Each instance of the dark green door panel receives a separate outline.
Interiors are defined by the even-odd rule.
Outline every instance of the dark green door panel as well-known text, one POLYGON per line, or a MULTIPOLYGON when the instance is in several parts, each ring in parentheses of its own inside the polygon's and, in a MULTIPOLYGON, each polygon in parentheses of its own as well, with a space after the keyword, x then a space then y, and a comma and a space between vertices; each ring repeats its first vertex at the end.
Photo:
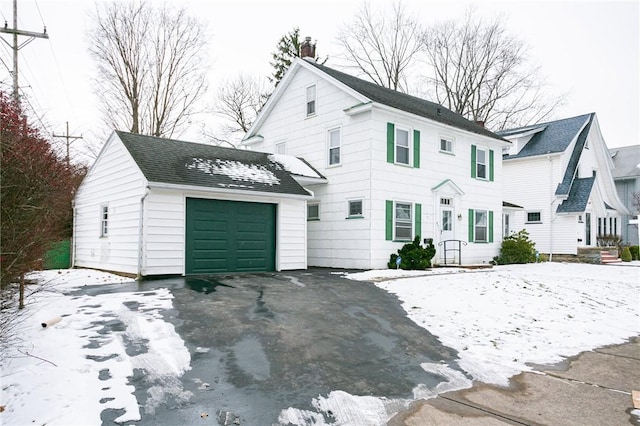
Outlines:
POLYGON ((276 205, 273 204, 187 198, 186 207, 186 274, 199 274, 225 272, 238 272, 271 271, 275 270, 276 222, 276 205))

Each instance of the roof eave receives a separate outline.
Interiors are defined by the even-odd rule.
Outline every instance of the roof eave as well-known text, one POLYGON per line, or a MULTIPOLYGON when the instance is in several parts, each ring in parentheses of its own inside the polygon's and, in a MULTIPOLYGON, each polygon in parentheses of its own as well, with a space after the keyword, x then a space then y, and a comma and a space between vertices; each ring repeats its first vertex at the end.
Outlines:
POLYGON ((213 193, 218 193, 227 195, 232 194, 237 194, 252 195, 258 197, 280 198, 293 199, 300 199, 305 200, 313 198, 313 194, 309 194, 307 190, 303 188, 308 195, 287 193, 259 191, 238 189, 232 189, 191 185, 176 184, 161 182, 148 182, 147 186, 151 189, 159 189, 172 190, 191 191, 213 193))

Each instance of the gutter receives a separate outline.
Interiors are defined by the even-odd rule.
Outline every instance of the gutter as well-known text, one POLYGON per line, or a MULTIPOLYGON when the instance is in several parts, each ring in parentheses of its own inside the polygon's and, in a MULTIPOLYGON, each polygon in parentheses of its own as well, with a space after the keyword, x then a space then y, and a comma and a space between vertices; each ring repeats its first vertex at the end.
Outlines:
MULTIPOLYGON (((280 198, 297 199, 301 199, 305 200, 314 198, 312 195, 293 194, 287 193, 244 190, 240 188, 229 189, 208 187, 192 185, 186 185, 155 182, 149 182, 147 188, 149 189, 154 188, 158 189, 177 190, 196 192, 202 192, 228 194, 239 195, 237 194, 252 195, 258 197, 280 198)), ((304 188, 307 192, 310 191, 304 188)))

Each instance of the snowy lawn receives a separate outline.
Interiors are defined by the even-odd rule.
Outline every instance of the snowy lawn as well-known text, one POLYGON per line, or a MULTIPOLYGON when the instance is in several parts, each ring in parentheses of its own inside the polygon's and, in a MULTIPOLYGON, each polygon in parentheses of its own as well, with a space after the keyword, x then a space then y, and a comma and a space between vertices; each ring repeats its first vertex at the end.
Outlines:
POLYGON ((447 269, 434 269, 437 275, 388 280, 395 273, 406 276, 404 271, 372 271, 348 276, 353 279, 378 281, 376 285, 398 296, 411 319, 440 338, 442 343, 459 351, 459 365, 476 380, 506 386, 511 376, 532 369, 527 363, 540 364, 555 363, 567 357, 602 346, 624 342, 629 338, 640 334, 640 261, 632 264, 602 265, 551 263, 499 266, 489 270, 469 270, 465 272, 441 275, 447 269))
MULTIPOLYGON (((124 282, 124 278, 90 270, 63 270, 33 274, 48 290, 32 296, 21 318, 21 334, 7 346, 1 364, 0 423, 62 425, 101 424, 100 413, 106 408, 121 409, 119 423, 139 420, 142 410, 150 413, 167 398, 187 402, 192 395, 181 387, 180 377, 190 368, 190 353, 172 325, 162 319, 161 312, 172 307, 172 294, 167 290, 75 296, 63 294, 85 285, 124 282), (155 383, 143 401, 137 401, 130 379, 139 368, 155 383), (62 321, 43 329, 41 323, 59 316, 62 321), (105 320, 111 327, 105 331, 105 320)), ((512 375, 531 369, 530 363, 553 363, 583 351, 610 344, 621 343, 640 333, 640 262, 632 266, 545 263, 528 265, 502 266, 487 270, 438 269, 417 272, 386 270, 349 274, 347 278, 375 281, 377 286, 397 295, 411 319, 441 339, 442 343, 459 351, 459 365, 472 379, 506 386, 512 375)), ((338 389, 311 402, 316 412, 284 408, 279 419, 285 424, 325 424, 321 412, 330 413, 337 425, 382 425, 398 411, 408 406, 410 400, 389 400, 383 396, 350 395, 338 389)), ((433 390, 419 384, 414 391, 414 399, 434 397, 438 393, 471 386, 470 379, 446 365, 422 364, 425 370, 444 377, 445 381, 433 390)))

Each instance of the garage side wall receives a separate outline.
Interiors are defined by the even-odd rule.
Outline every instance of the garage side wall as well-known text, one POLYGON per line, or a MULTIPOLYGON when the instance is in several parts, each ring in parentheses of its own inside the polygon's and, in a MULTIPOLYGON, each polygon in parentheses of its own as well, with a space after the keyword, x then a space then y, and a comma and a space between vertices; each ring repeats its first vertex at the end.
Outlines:
POLYGON ((79 189, 74 201, 74 266, 100 269, 137 275, 139 234, 138 229, 140 215, 140 200, 144 193, 145 180, 142 174, 120 141, 113 135, 107 143, 79 189), (107 209, 106 234, 103 229, 103 208, 107 209))
POLYGON ((276 204, 277 217, 276 230, 276 270, 306 269, 306 201, 297 199, 282 199, 247 195, 223 194, 213 194, 209 192, 188 191, 153 188, 145 199, 144 206, 144 224, 143 231, 144 237, 142 271, 143 275, 185 275, 186 198, 214 199, 245 202, 268 203, 276 204))

